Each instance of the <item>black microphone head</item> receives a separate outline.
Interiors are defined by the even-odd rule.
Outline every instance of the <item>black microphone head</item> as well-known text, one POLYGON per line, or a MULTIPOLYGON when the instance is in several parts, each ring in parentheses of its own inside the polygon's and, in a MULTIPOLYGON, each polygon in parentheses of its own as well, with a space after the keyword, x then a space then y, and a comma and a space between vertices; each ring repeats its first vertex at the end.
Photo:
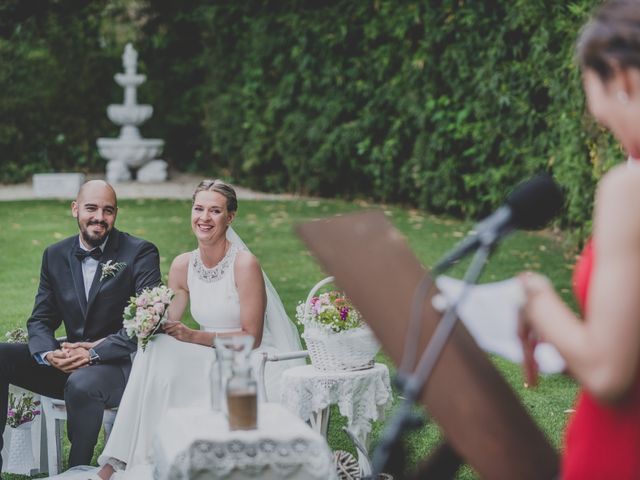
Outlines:
POLYGON ((548 174, 539 174, 517 186, 508 196, 505 203, 511 210, 511 222, 516 228, 528 230, 539 229, 543 227, 553 218, 559 214, 564 204, 564 196, 558 184, 548 174))

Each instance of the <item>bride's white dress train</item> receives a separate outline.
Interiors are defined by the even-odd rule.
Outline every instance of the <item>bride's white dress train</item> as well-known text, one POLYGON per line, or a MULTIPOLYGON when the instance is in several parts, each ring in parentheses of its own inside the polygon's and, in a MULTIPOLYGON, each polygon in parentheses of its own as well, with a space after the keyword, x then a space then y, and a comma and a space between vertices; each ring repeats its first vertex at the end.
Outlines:
MULTIPOLYGON (((160 334, 153 338, 144 352, 138 349, 129 380, 121 402, 111 435, 98 461, 101 466, 108 462, 116 468, 115 480, 152 478, 152 443, 157 425, 168 408, 211 408, 216 394, 214 380, 217 376, 216 352, 213 348, 180 341, 168 335, 160 334)), ((238 251, 243 245, 235 241, 218 265, 210 269, 204 267, 197 249, 191 253, 188 272, 191 314, 202 329, 215 332, 236 331, 240 328, 240 305, 234 277, 234 262, 238 251)), ((300 349, 300 344, 295 328, 288 319, 273 287, 269 283, 264 334, 260 348, 252 353, 256 365, 261 351, 288 351, 300 349)), ((277 362, 282 365, 270 366, 266 373, 267 392, 269 399, 279 399, 279 378, 283 369, 291 366, 291 362, 277 362)), ((77 467, 51 479, 86 479, 88 474, 97 472, 96 468, 77 467)))

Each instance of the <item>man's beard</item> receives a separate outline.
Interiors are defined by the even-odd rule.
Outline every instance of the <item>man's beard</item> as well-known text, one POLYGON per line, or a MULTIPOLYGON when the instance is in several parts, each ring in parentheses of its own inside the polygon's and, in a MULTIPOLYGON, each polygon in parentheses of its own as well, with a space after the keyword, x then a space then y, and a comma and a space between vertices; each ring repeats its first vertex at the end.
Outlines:
POLYGON ((100 246, 104 241, 104 240, 109 233, 108 225, 104 222, 91 222, 87 224, 87 228, 83 228, 78 219, 78 224, 80 231, 82 237, 85 243, 94 248, 100 246), (101 225, 104 229, 104 235, 93 235, 89 233, 88 228, 92 225, 101 225))

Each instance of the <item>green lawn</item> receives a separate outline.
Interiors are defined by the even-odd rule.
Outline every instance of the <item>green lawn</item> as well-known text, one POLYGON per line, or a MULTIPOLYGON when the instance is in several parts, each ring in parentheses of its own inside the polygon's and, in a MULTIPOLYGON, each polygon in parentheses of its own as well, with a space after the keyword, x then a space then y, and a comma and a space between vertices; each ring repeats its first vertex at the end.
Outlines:
MULTIPOLYGON (((293 226, 301 222, 341 213, 381 207, 337 201, 241 201, 234 227, 256 255, 280 294, 289 314, 293 317, 297 302, 304 299, 310 287, 324 275, 312 257, 293 232, 293 226)), ((3 307, 0 317, 0 334, 24 324, 30 312, 38 283, 41 254, 45 246, 77 232, 75 221, 71 216, 68 202, 50 201, 24 201, 20 202, 0 202, 0 303, 3 307)), ((145 238, 155 243, 161 252, 161 268, 165 282, 171 260, 179 253, 193 249, 196 245, 189 226, 190 202, 173 200, 121 201, 117 225, 120 229, 145 238)), ((560 245, 546 235, 518 233, 505 241, 492 259, 483 276, 483 281, 498 280, 509 277, 524 269, 540 270, 548 275, 565 299, 570 300, 570 277, 573 260, 564 255, 560 245)), ((536 390, 524 389, 519 367, 496 358, 495 363, 554 445, 559 446, 567 416, 565 411, 572 406, 576 390, 574 382, 562 376, 550 376, 543 379, 536 390)), ((428 267, 465 235, 471 224, 395 207, 382 207, 395 226, 403 233, 421 261, 428 267)), ((430 425, 410 436, 410 458, 414 461, 425 456, 438 440, 439 432, 436 426, 430 425)), ((343 423, 335 411, 330 424, 329 442, 332 448, 353 450, 340 428, 343 423)), ((459 478, 476 478, 469 468, 460 471, 459 478)), ((381 425, 375 425, 372 438, 374 443, 380 432, 381 425)), ((460 274, 463 266, 459 266, 453 274, 460 274)), ((378 361, 389 362, 381 354, 378 361)))

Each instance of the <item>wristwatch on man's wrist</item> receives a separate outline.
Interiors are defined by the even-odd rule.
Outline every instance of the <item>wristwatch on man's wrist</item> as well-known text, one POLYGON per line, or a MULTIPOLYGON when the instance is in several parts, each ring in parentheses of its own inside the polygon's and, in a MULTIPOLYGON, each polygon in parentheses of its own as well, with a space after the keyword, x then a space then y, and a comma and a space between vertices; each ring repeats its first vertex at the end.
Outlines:
POLYGON ((100 358, 93 348, 92 348, 88 350, 89 356, 89 365, 93 365, 99 362, 100 358))

